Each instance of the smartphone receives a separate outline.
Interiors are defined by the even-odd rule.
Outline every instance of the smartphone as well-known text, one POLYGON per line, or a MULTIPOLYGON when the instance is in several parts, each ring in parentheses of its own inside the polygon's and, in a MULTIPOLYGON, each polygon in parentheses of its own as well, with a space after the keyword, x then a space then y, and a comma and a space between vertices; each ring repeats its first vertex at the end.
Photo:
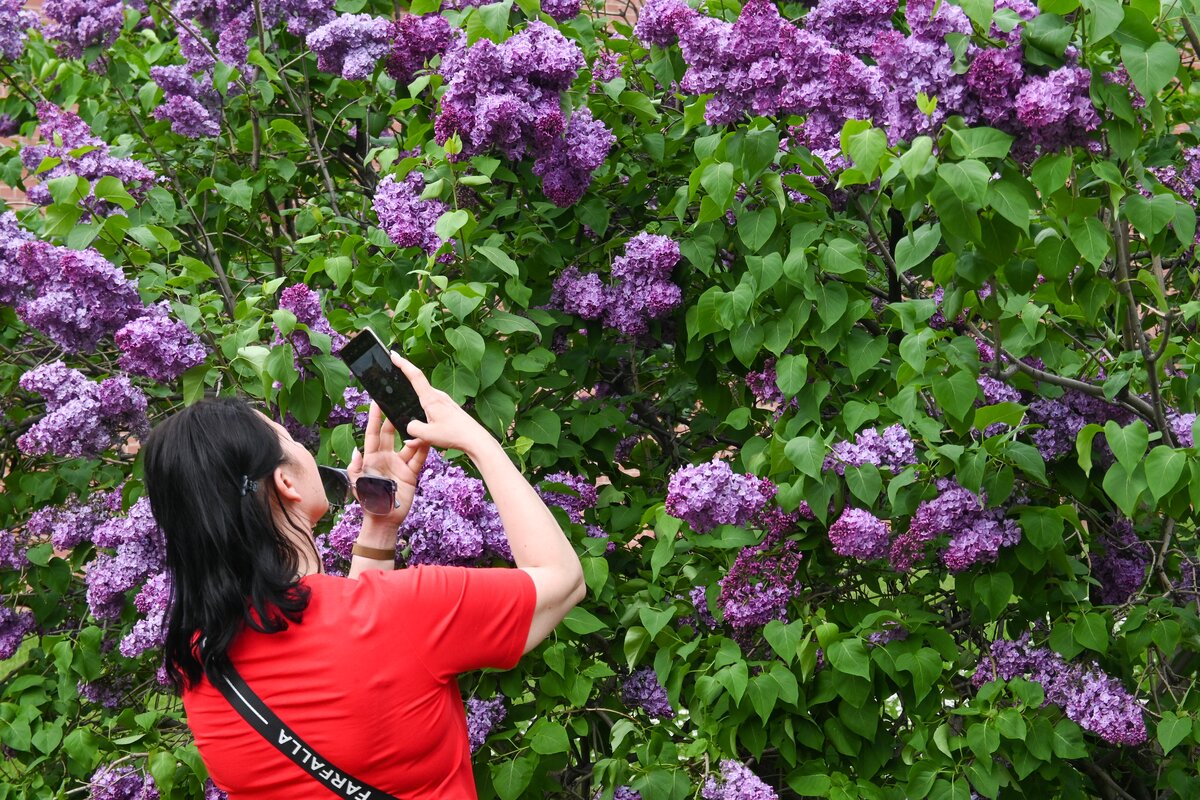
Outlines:
POLYGON ((343 360, 384 414, 403 435, 409 421, 414 420, 427 421, 416 391, 401 370, 392 362, 389 351, 371 329, 367 328, 357 334, 339 351, 338 356, 343 360))

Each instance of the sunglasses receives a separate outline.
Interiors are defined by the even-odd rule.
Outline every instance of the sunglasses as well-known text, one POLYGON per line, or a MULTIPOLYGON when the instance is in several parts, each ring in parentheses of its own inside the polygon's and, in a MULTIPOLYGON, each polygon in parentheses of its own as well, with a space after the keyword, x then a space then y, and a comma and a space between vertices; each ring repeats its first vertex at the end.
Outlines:
POLYGON ((351 481, 348 472, 344 469, 321 465, 318 469, 327 499, 331 506, 339 507, 347 505, 355 497, 365 512, 377 515, 386 515, 399 506, 396 496, 398 486, 396 482, 390 479, 372 476, 362 476, 356 481, 351 481))

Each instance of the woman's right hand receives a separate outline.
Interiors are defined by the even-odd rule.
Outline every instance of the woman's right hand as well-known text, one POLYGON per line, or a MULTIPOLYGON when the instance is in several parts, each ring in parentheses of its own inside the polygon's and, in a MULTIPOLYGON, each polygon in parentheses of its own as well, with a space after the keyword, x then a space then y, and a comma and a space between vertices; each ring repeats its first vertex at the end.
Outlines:
POLYGON ((406 433, 434 447, 442 449, 452 448, 462 451, 471 457, 483 447, 497 443, 491 434, 445 392, 434 388, 420 369, 393 351, 391 357, 393 362, 404 374, 415 390, 425 413, 427 421, 412 420, 407 426, 406 433))

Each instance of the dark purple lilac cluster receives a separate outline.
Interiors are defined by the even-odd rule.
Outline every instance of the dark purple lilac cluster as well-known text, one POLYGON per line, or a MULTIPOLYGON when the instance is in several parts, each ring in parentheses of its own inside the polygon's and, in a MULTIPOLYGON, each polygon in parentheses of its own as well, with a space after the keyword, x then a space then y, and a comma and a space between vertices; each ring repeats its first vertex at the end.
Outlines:
POLYGON ((689 592, 688 597, 694 608, 696 616, 695 620, 699 625, 709 629, 716 629, 718 624, 709 607, 707 596, 707 587, 701 585, 693 587, 689 592))
POLYGON ((565 472, 555 472, 544 477, 545 482, 562 484, 572 491, 568 492, 539 488, 538 493, 547 504, 555 505, 566 511, 569 519, 575 524, 583 524, 585 511, 596 506, 598 499, 597 488, 593 482, 584 477, 565 472))
POLYGON ((778 794, 741 762, 731 759, 723 759, 720 763, 720 775, 708 775, 699 795, 703 800, 778 800, 778 794))
POLYGON ((410 564, 474 565, 496 558, 512 562, 512 555, 496 506, 486 499, 486 489, 482 481, 468 476, 462 468, 451 464, 437 452, 431 450, 423 468, 411 511, 398 532, 411 544, 410 564))
POLYGON ((32 613, 27 610, 15 610, 5 605, 0 605, 0 661, 6 660, 12 657, 19 648, 26 635, 36 627, 36 622, 32 613))
POLYGON ((315 536, 315 543, 326 574, 340 576, 345 575, 352 556, 352 548, 360 531, 364 518, 362 507, 356 502, 345 507, 332 526, 329 532, 315 536))
POLYGON ((630 709, 640 708, 650 717, 658 719, 672 719, 676 713, 671 706, 665 689, 659 681, 654 668, 644 667, 633 672, 623 681, 621 693, 623 703, 630 709))
POLYGON ((478 751, 483 745, 487 737, 506 716, 507 712, 503 696, 498 695, 489 700, 484 700, 474 697, 469 698, 466 702, 466 711, 469 746, 471 753, 478 751))
POLYGON ((40 22, 37 14, 25 8, 25 0, 0 0, 0 58, 13 62, 22 56, 30 29, 39 27, 40 22))
MULTIPOLYGON (((627 786, 618 786, 615 790, 613 796, 613 800, 642 800, 642 795, 638 792, 627 786)), ((602 800, 604 795, 604 789, 597 789, 593 795, 591 800, 602 800)))
POLYGON ((46 0, 41 10, 52 21, 45 29, 47 39, 57 42, 56 53, 63 58, 82 58, 88 48, 106 49, 116 41, 124 24, 125 0, 46 0))
POLYGON ((25 537, 31 540, 49 540, 57 551, 67 551, 91 539, 92 531, 121 511, 121 492, 119 488, 108 492, 99 492, 92 495, 84 502, 74 499, 62 506, 45 506, 33 512, 25 525, 25 537))
POLYGON ((203 800, 228 800, 228 794, 215 785, 211 778, 207 778, 205 782, 203 788, 204 793, 203 800))
POLYGON ((345 336, 333 330, 323 312, 318 293, 303 284, 294 284, 281 292, 278 308, 291 312, 296 318, 297 326, 285 337, 276 325, 273 346, 279 346, 286 341, 293 347, 294 365, 301 376, 305 376, 313 357, 323 352, 313 341, 309 334, 314 333, 323 334, 331 338, 331 352, 337 352, 346 342, 345 336))
POLYGON ((591 65, 591 70, 593 81, 592 91, 600 91, 600 85, 611 81, 621 76, 621 68, 618 54, 611 51, 601 51, 591 65))
POLYGON ((948 479, 938 479, 937 486, 940 493, 936 498, 922 502, 916 510, 906 531, 892 541, 889 555, 892 567, 897 571, 906 572, 924 558, 927 544, 945 536, 949 536, 949 542, 941 554, 941 561, 953 572, 960 572, 977 564, 995 561, 1001 548, 1015 545, 1020 541, 1021 531, 1015 520, 1005 519, 1003 508, 986 508, 986 496, 975 494, 948 479))
POLYGON ((149 427, 146 415, 147 399, 144 393, 132 385, 125 376, 110 377, 98 383, 90 381, 79 371, 67 368, 60 360, 36 368, 24 374, 19 381, 21 388, 41 395, 46 400, 46 413, 18 438, 18 447, 27 455, 53 455, 71 458, 78 457, 93 458, 127 437, 144 435, 149 427))
POLYGON ((886 621, 881 630, 873 632, 866 637, 868 642, 876 646, 883 646, 892 641, 903 641, 907 639, 909 635, 909 631, 906 627, 899 623, 894 621, 886 621))
POLYGON ((163 383, 173 381, 187 370, 203 362, 207 355, 206 349, 196 334, 191 331, 185 323, 171 317, 169 303, 163 302, 149 308, 140 316, 130 321, 115 333, 114 339, 121 352, 119 365, 123 370, 163 383))
POLYGON ((1027 422, 1040 426, 1032 432, 1031 439, 1044 460, 1048 462, 1074 452, 1078 433, 1089 423, 1103 424, 1111 420, 1123 426, 1130 424, 1134 419, 1134 415, 1120 407, 1103 399, 1068 388, 1059 398, 1038 396, 1028 404, 1027 422))
MULTIPOLYGON (((428 255, 433 255, 446 243, 434 231, 439 217, 448 210, 448 206, 438 198, 421 199, 426 183, 424 176, 418 171, 411 171, 403 180, 397 181, 394 176, 388 175, 377 185, 373 205, 382 229, 395 244, 402 247, 417 247, 428 255)), ((438 259, 445 262, 453 258, 453 252, 447 252, 438 259)))
POLYGON ((443 56, 440 70, 447 83, 434 129, 437 142, 444 145, 456 133, 462 140, 465 157, 494 149, 515 162, 530 154, 535 155, 534 172, 543 178, 547 196, 559 206, 576 202, 590 183, 592 172, 601 165, 616 138, 583 107, 566 117, 563 111, 563 95, 571 86, 585 62, 581 48, 552 27, 534 20, 523 30, 499 45, 483 38, 466 48, 451 47, 443 56))
POLYGON ((390 40, 390 49, 387 56, 386 72, 401 85, 407 85, 428 62, 445 52, 456 35, 447 18, 435 13, 421 15, 405 14, 391 23, 390 40))
POLYGON ((904 467, 917 463, 914 443, 908 431, 899 423, 886 428, 881 432, 877 429, 867 429, 858 433, 854 441, 844 440, 833 445, 831 452, 825 459, 822 468, 825 472, 831 470, 843 476, 847 467, 858 467, 868 464, 887 469, 894 473, 900 472, 904 467))
POLYGON ((28 562, 27 557, 27 545, 28 531, 25 536, 19 539, 15 533, 6 529, 0 529, 0 569, 22 570, 28 562))
POLYGON ((388 19, 367 14, 342 14, 307 34, 306 44, 317 56, 319 69, 339 75, 348 80, 362 79, 371 75, 376 65, 391 50, 392 38, 392 24, 388 19))
POLYGON ((795 579, 802 557, 796 542, 791 540, 780 541, 778 536, 768 535, 758 544, 746 547, 741 550, 726 575, 719 581, 721 606, 724 620, 738 632, 744 633, 762 626, 773 620, 787 621, 787 604, 804 588, 795 579))
POLYGON ((81 699, 108 709, 116 709, 122 706, 125 696, 132 688, 132 681, 127 677, 113 678, 105 676, 97 680, 77 683, 77 690, 81 699))
POLYGON ((1140 540, 1131 522, 1125 519, 1117 519, 1101 537, 1102 553, 1093 553, 1091 561, 1092 575, 1101 584, 1092 592, 1099 603, 1107 605, 1119 605, 1128 601, 1144 584, 1147 570, 1153 559, 1153 552, 1149 544, 1140 540))
POLYGON ((93 773, 88 784, 89 791, 88 800, 158 800, 159 794, 153 777, 129 765, 102 766, 93 773))
POLYGON ((93 217, 102 218, 125 212, 120 205, 95 197, 94 190, 96 183, 104 177, 114 177, 120 181, 134 200, 140 203, 157 179, 155 173, 135 159, 113 157, 103 140, 93 135, 89 127, 78 115, 46 101, 36 107, 39 121, 38 133, 44 143, 27 145, 19 151, 22 163, 38 182, 27 187, 26 192, 32 202, 47 206, 53 202, 48 183, 53 179, 73 175, 83 178, 89 183, 89 194, 79 202, 85 211, 84 222, 93 217), (46 159, 58 160, 53 166, 41 172, 37 171, 46 159))
POLYGON ((671 476, 665 505, 667 513, 686 522, 698 533, 707 533, 722 524, 743 526, 751 523, 775 496, 776 488, 771 481, 751 475, 734 473, 727 463, 715 458, 709 463, 683 467, 671 476))
POLYGON ((161 649, 165 640, 165 617, 171 601, 172 583, 169 572, 163 571, 151 576, 142 586, 134 601, 135 608, 142 616, 119 644, 119 652, 125 657, 134 658, 149 650, 161 649))
POLYGON ((1096 667, 1070 663, 1048 648, 1031 646, 1030 635, 1027 631, 1017 641, 997 640, 992 643, 989 654, 982 659, 972 680, 976 687, 993 680, 1020 677, 1040 683, 1045 693, 1045 703, 1060 706, 1066 715, 1085 729, 1114 744, 1139 745, 1146 741, 1147 736, 1142 705, 1120 682, 1096 667))
POLYGON ((569 21, 579 15, 582 7, 582 0, 541 0, 541 7, 542 11, 550 16, 558 22, 563 23, 569 21))
MULTIPOLYGON (((164 571, 165 544, 162 533, 152 515, 148 499, 143 497, 132 506, 125 517, 115 517, 95 528, 91 538, 98 548, 105 548, 88 564, 85 577, 87 602, 92 615, 99 620, 118 619, 125 606, 126 593, 164 571)), ((159 601, 152 598, 163 595, 161 590, 157 595, 147 595, 146 608, 159 601)))
POLYGON ((828 535, 834 552, 840 556, 857 558, 865 561, 883 558, 888 554, 890 534, 888 525, 868 511, 862 509, 847 507, 839 518, 829 528, 828 535))
POLYGON ((598 274, 582 272, 570 266, 555 280, 549 306, 586 319, 603 319, 605 326, 615 329, 627 336, 639 336, 648 333, 650 321, 667 315, 682 303, 682 289, 671 281, 671 274, 681 257, 678 243, 665 236, 643 232, 630 239, 623 254, 614 259, 611 271, 612 285, 605 285, 598 274))
POLYGON ((776 364, 776 359, 772 357, 765 360, 762 371, 748 371, 744 380, 758 404, 773 407, 777 419, 788 405, 796 406, 796 398, 789 399, 778 386, 776 364))
POLYGON ((284 22, 289 33, 303 37, 335 17, 332 0, 176 0, 174 7, 175 15, 186 22, 178 26, 181 50, 194 74, 212 68, 217 58, 245 72, 249 50, 249 41, 254 34, 257 12, 261 13, 265 29, 272 29, 284 22), (208 32, 216 34, 215 48, 209 39, 208 32))
POLYGON ((200 70, 200 77, 195 76, 191 67, 183 65, 153 66, 150 71, 151 77, 165 93, 163 101, 152 113, 156 119, 169 121, 174 132, 188 138, 214 137, 220 133, 222 98, 213 84, 212 69, 200 70))

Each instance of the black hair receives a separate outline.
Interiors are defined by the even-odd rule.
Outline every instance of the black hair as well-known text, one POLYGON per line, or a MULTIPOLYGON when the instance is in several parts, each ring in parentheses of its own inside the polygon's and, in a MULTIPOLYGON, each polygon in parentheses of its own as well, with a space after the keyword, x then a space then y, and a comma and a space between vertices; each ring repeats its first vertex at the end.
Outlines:
POLYGON ((228 650, 242 627, 273 634, 299 622, 310 598, 307 588, 298 583, 299 556, 293 543, 276 523, 272 502, 289 524, 303 531, 288 515, 274 490, 273 472, 287 458, 275 430, 243 400, 205 399, 177 413, 155 427, 144 442, 145 484, 154 517, 165 534, 167 567, 174 582, 166 619, 165 656, 167 671, 176 688, 196 685, 202 674, 216 681, 230 665, 228 650))

